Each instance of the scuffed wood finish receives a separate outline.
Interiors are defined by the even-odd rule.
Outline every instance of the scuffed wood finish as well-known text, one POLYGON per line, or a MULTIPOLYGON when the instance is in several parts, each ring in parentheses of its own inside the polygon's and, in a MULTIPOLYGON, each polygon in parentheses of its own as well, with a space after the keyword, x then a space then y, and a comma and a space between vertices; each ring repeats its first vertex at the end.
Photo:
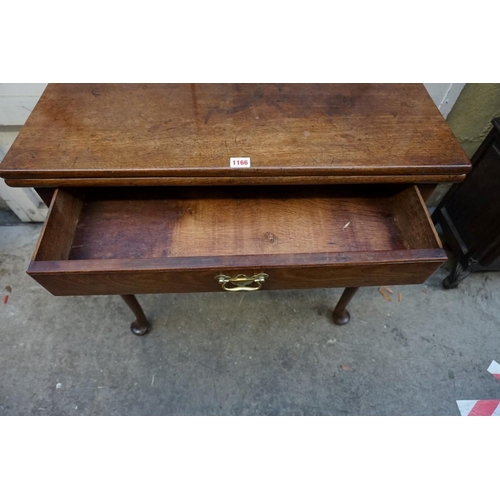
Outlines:
POLYGON ((162 85, 80 84, 50 84, 0 167, 0 175, 19 186, 24 178, 34 186, 57 186, 80 185, 82 180, 94 179, 102 185, 113 185, 121 179, 138 179, 141 184, 157 177, 164 183, 186 183, 201 182, 225 184, 230 179, 243 183, 264 182, 271 177, 273 183, 293 178, 293 182, 322 183, 321 177, 340 177, 342 182, 405 182, 421 182, 458 181, 469 169, 469 161, 422 85, 418 84, 166 84, 162 85), (251 156, 252 167, 243 169, 229 168, 230 156, 251 156))
POLYGON ((419 224, 418 230, 432 239, 433 233, 424 215, 416 189, 383 189, 373 193, 370 188, 352 188, 345 186, 336 189, 322 186, 302 187, 279 187, 234 188, 134 189, 115 189, 88 191, 76 231, 71 259, 198 257, 241 255, 305 254, 362 251, 378 251, 413 248, 428 248, 436 245, 436 241, 417 241, 414 236, 414 225, 419 224), (412 228, 404 216, 408 212, 412 219, 412 228), (414 239, 414 246, 408 241, 414 239))
POLYGON ((43 238, 28 273, 55 295, 86 294, 122 294, 176 292, 221 291, 220 285, 213 278, 218 274, 234 275, 242 273, 251 275, 262 271, 270 274, 263 289, 306 288, 336 286, 360 286, 422 282, 447 259, 427 216, 423 201, 415 187, 387 186, 374 191, 368 186, 268 187, 257 188, 192 188, 60 190, 52 202, 52 215, 45 226, 56 228, 66 215, 53 209, 83 200, 78 219, 72 218, 74 226, 61 246, 71 249, 65 258, 43 238))

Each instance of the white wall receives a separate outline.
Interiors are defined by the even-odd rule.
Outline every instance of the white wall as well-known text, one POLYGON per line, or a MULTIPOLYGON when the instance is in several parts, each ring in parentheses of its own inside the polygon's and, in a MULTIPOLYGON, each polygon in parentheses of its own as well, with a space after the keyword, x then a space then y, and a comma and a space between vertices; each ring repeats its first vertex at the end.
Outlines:
MULTIPOLYGON (((18 129, 5 127, 22 127, 38 101, 47 84, 0 84, 0 162, 16 138, 18 129)), ((3 179, 0 179, 0 197, 23 222, 39 222, 45 220, 47 209, 38 195, 33 189, 23 188, 12 188, 6 185, 3 179)))
POLYGON ((9 84, 0 83, 0 126, 22 126, 38 101, 47 84, 46 83, 24 84, 15 83, 9 84))
POLYGON ((446 118, 453 107, 457 99, 464 87, 466 83, 424 83, 424 85, 438 108, 439 108, 444 117, 446 118))

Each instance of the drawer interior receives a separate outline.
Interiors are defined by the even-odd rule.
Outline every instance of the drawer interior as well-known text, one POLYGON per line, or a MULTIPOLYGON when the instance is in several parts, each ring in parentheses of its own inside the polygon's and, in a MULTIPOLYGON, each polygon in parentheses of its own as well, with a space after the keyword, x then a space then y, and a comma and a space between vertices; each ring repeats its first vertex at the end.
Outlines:
POLYGON ((28 273, 54 295, 82 295, 222 291, 216 276, 254 275, 263 271, 267 274, 265 289, 277 289, 421 283, 447 259, 418 190, 415 186, 300 186, 113 188, 100 188, 56 191, 28 273))
POLYGON ((274 262, 290 263, 286 256, 365 252, 386 252, 442 248, 417 188, 413 186, 268 186, 247 187, 228 187, 99 188, 76 190, 57 190, 54 196, 48 220, 34 257, 35 261, 76 261, 80 260, 202 258, 230 256, 275 256, 274 262))

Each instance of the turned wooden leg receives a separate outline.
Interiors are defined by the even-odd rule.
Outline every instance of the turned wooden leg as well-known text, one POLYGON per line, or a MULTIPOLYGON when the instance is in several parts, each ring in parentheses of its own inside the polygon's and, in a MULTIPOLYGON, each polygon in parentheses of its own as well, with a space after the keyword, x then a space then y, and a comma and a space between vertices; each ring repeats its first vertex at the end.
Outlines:
POLYGON ((150 325, 146 318, 142 308, 134 295, 121 295, 122 298, 135 315, 136 319, 131 325, 131 331, 136 335, 142 336, 148 332, 150 325))
POLYGON ((350 315, 346 308, 349 303, 353 297, 359 289, 359 287, 347 287, 344 291, 335 308, 333 312, 333 320, 335 324, 339 325, 343 325, 348 323, 350 319, 350 315))
POLYGON ((446 289, 452 289, 457 287, 459 283, 463 280, 470 274, 470 270, 466 267, 459 261, 457 261, 452 271, 443 281, 443 287, 446 289))

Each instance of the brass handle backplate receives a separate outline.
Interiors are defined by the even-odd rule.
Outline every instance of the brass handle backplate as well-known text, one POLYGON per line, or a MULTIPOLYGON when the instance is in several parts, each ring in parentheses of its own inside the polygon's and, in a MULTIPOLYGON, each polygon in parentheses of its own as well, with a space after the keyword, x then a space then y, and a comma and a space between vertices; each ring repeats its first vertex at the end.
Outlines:
POLYGON ((243 274, 240 274, 233 278, 229 276, 220 274, 214 277, 221 285, 223 290, 232 292, 241 291, 254 291, 259 290, 264 282, 269 276, 265 273, 259 273, 249 277, 243 274))

